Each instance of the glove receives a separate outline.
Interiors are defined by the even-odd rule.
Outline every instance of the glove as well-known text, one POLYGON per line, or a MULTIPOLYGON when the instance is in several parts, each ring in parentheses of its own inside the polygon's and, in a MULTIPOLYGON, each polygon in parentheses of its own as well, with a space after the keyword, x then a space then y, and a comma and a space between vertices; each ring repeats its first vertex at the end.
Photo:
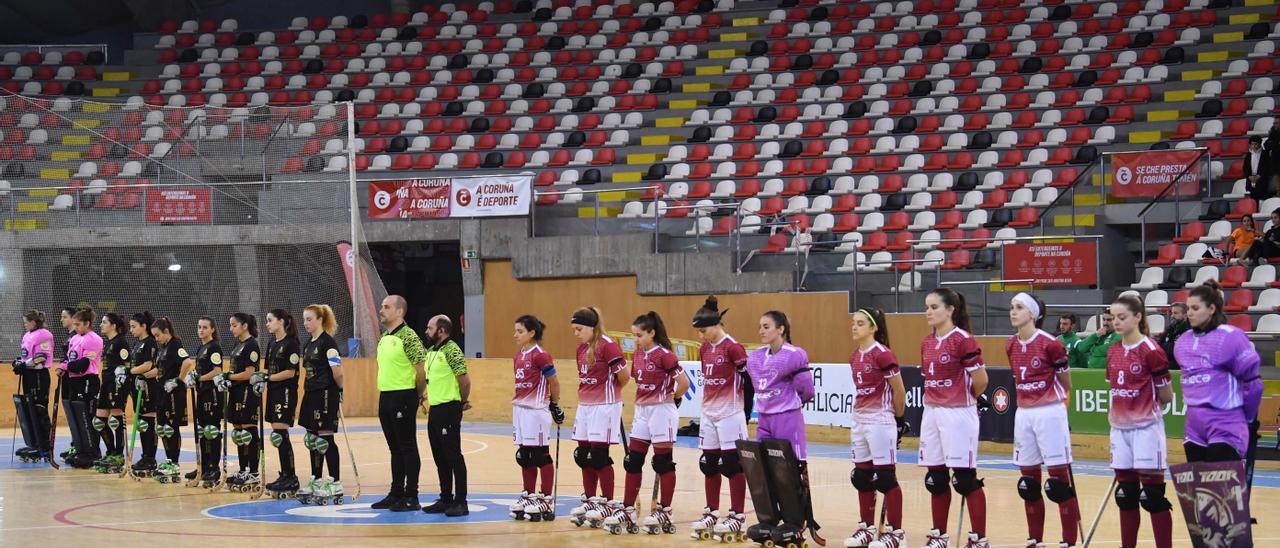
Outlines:
POLYGON ((122 366, 118 366, 114 371, 114 375, 117 386, 121 386, 126 382, 127 378, 127 369, 122 366))
POLYGON ((980 415, 991 409, 991 403, 989 398, 984 394, 982 394, 977 397, 977 409, 980 415))
POLYGON ((339 404, 343 403, 344 397, 344 393, 343 389, 340 387, 337 389, 339 404))
POLYGON ((675 397, 674 398, 674 404, 677 409, 680 407, 683 401, 683 396, 677 396, 675 397))
POLYGON ((551 401, 548 406, 553 421, 558 425, 564 424, 565 414, 557 402, 551 401))
POLYGON ((11 366, 15 375, 21 375, 22 371, 25 367, 25 363, 19 359, 15 359, 11 362, 11 366))
POLYGON ((897 416, 895 420, 897 427, 897 440, 899 444, 904 436, 910 432, 911 426, 905 416, 897 416))
POLYGON ((163 388, 166 393, 170 393, 174 391, 178 387, 179 383, 176 379, 169 379, 163 384, 163 388))
POLYGON ((255 389, 260 394, 262 390, 262 386, 268 382, 268 374, 261 372, 254 372, 249 379, 250 383, 255 389))
POLYGON ((145 391, 147 384, 146 380, 142 376, 137 376, 134 380, 134 384, 135 390, 140 391, 140 392, 145 391))
POLYGON ((189 388, 195 388, 197 384, 198 380, 195 370, 193 370, 188 373, 184 379, 184 384, 189 388))
POLYGON ((214 377, 213 382, 217 391, 222 392, 228 391, 231 384, 228 373, 223 373, 214 377))

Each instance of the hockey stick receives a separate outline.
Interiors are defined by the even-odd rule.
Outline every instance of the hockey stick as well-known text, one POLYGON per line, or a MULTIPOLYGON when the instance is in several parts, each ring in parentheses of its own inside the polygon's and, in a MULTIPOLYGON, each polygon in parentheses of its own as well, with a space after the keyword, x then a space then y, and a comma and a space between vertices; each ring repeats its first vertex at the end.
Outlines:
POLYGON ((554 468, 553 488, 552 493, 551 517, 552 521, 557 515, 558 494, 558 484, 560 480, 560 471, 559 473, 560 460, 561 424, 556 424, 556 452, 554 468))
POLYGON ((58 418, 62 380, 64 375, 58 375, 58 381, 55 389, 54 396, 48 448, 48 459, 52 468, 56 470, 61 468, 54 456, 58 418))
POLYGON ((957 531, 955 538, 957 542, 962 538, 963 532, 963 527, 967 497, 961 496, 959 516, 957 531))
POLYGON ((227 470, 228 450, 228 434, 227 430, 229 409, 231 404, 229 391, 227 396, 224 400, 219 393, 215 390, 215 398, 222 401, 222 422, 221 427, 222 449, 221 464, 219 477, 209 489, 210 492, 216 492, 225 484, 228 474, 227 470))
POLYGON ((133 477, 132 468, 134 451, 138 434, 138 428, 141 417, 141 407, 144 389, 141 387, 136 390, 135 399, 133 428, 131 433, 128 453, 123 462, 123 468, 118 477, 123 478, 127 476, 133 477))
POLYGON ((203 440, 200 434, 199 416, 200 414, 200 400, 198 388, 192 386, 191 391, 194 408, 192 415, 194 438, 196 445, 196 477, 186 482, 186 487, 193 487, 197 486, 201 483, 203 476, 203 459, 205 440, 203 440))
MULTIPOLYGON (((1082 519, 1077 508, 1077 525, 1081 539, 1084 538, 1085 533, 1084 531, 1082 519)), ((1072 489, 1076 491, 1076 481, 1074 477, 1074 472, 1072 467, 1069 463, 1067 466, 1072 489)), ((1076 497, 1072 500, 1075 500, 1078 508, 1078 497, 1076 497)))
POLYGON ((343 417, 341 397, 341 391, 339 394, 338 417, 344 440, 353 472, 356 486, 355 494, 350 497, 353 503, 360 497, 361 491, 361 484, 358 470, 352 447, 349 440, 346 421, 343 417))
MULTIPOLYGON (((12 465, 14 457, 16 453, 16 439, 19 423, 19 417, 15 416, 15 420, 11 437, 11 446, 10 465, 12 465)), ((21 377, 19 377, 18 384, 18 395, 23 397, 23 401, 25 402, 25 394, 21 377)), ((30 416, 30 415, 25 408, 20 410, 16 410, 17 412, 24 413, 30 416)))
MULTIPOLYGON (((1246 450, 1245 462, 1246 474, 1246 480, 1245 501, 1247 505, 1251 498, 1252 488, 1254 476, 1256 459, 1256 448, 1260 438, 1255 427, 1254 429, 1251 424, 1248 440, 1249 445, 1246 450)), ((1250 507, 1250 525, 1258 524, 1255 516, 1255 512, 1250 507)))
POLYGON ((1102 502, 1099 507, 1088 533, 1083 542, 1082 548, 1088 548, 1099 524, 1102 515, 1106 507, 1107 503, 1112 497, 1117 485, 1117 480, 1114 476, 1111 484, 1102 502))
POLYGON ((821 527, 816 521, 813 509, 811 492, 807 465, 801 471, 801 478, 803 489, 803 496, 805 507, 807 527, 815 543, 821 546, 826 546, 827 542, 818 532, 821 527))

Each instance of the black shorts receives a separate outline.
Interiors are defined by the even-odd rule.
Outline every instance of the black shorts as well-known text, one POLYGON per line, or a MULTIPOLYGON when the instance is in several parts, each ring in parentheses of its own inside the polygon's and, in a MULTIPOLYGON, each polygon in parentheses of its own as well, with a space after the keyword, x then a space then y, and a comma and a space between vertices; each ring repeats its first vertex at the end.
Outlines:
POLYGON ((101 383, 97 398, 97 409, 101 410, 120 409, 124 409, 128 398, 128 391, 123 389, 116 382, 114 375, 108 375, 101 383))
POLYGON ((81 401, 88 402, 91 408, 95 403, 99 391, 99 379, 97 375, 86 375, 78 377, 72 377, 67 373, 61 381, 61 398, 65 401, 81 401))
POLYGON ((141 414, 155 413, 155 406, 153 397, 161 388, 152 380, 146 379, 146 388, 140 392, 136 390, 135 381, 139 376, 130 376, 122 388, 129 394, 129 398, 132 402, 132 406, 141 414))
POLYGON ((179 388, 175 388, 172 392, 165 392, 161 389, 156 400, 157 423, 175 427, 186 426, 188 423, 186 411, 186 400, 187 392, 184 386, 179 383, 179 388))
POLYGON ((212 425, 221 428, 221 423, 223 419, 223 413, 225 394, 217 392, 211 388, 198 390, 198 394, 196 396, 194 416, 198 426, 212 425))
POLYGON ((227 410, 227 419, 229 423, 239 425, 257 424, 262 400, 260 395, 254 393, 246 381, 243 386, 233 385, 230 390, 229 408, 227 410))
POLYGON ((297 393, 296 382, 292 386, 288 386, 277 388, 268 387, 267 396, 265 422, 270 423, 281 423, 294 426, 298 398, 297 393))
POLYGON ((305 392, 302 402, 301 411, 298 421, 299 425, 313 432, 336 432, 338 428, 339 412, 339 401, 337 387, 323 390, 309 390, 305 392))

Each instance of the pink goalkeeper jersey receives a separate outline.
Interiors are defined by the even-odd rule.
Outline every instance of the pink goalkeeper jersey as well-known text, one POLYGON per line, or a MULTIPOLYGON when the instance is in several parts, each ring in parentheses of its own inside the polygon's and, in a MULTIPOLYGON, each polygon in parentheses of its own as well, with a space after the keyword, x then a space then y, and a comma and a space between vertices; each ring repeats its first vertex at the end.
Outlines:
POLYGON ((48 368, 54 364, 53 349, 54 344, 51 332, 43 328, 27 332, 22 337, 20 358, 29 363, 28 368, 48 368), (38 365, 34 363, 37 356, 44 356, 45 360, 43 364, 38 365))
POLYGON ((1058 378, 1058 373, 1067 370, 1068 362, 1065 348, 1059 340, 1042 330, 1037 330, 1029 341, 1021 341, 1016 334, 1007 341, 1006 348, 1016 387, 1017 403, 1018 407, 1030 407, 1060 403, 1066 398, 1066 392, 1058 378))
POLYGON ((744 411, 742 377, 740 372, 745 370, 747 354, 743 346, 727 334, 715 344, 704 342, 700 348, 700 354, 704 387, 702 409, 708 418, 718 420, 744 411))
POLYGON ((549 397, 547 378, 555 374, 553 358, 538 345, 534 345, 530 349, 519 352, 513 359, 514 367, 515 394, 512 401, 513 405, 531 408, 547 408, 549 397))
POLYGON ((976 400, 972 392, 972 380, 969 373, 985 367, 982 358, 981 351, 975 339, 968 333, 957 327, 940 337, 932 333, 928 334, 922 342, 922 365, 924 380, 924 402, 928 405, 940 407, 964 407, 976 405, 976 400))
POLYGON ((579 405, 595 405, 621 403, 619 387, 615 375, 626 366, 625 358, 618 343, 608 336, 602 336, 597 343, 593 362, 588 362, 589 344, 579 344, 576 352, 579 378, 579 405))
MULTIPOLYGON (((68 373, 71 377, 76 378, 86 376, 96 376, 100 373, 103 347, 103 341, 97 333, 90 331, 82 335, 78 334, 72 337, 69 343, 67 361, 74 361, 80 358, 87 358, 90 362, 89 368, 81 373, 68 373)), ((64 362, 58 367, 66 371, 68 365, 64 362)))
POLYGON ((677 376, 684 374, 674 353, 658 344, 651 349, 642 351, 638 349, 633 354, 632 375, 636 382, 636 405, 653 405, 665 403, 673 403, 677 376))
POLYGON ((894 409, 893 392, 889 388, 887 380, 900 374, 900 370, 897 358, 890 349, 877 342, 865 351, 860 349, 854 351, 849 360, 856 393, 854 408, 854 421, 865 424, 894 424, 894 409))
POLYGON ((1112 427, 1120 429, 1133 429, 1147 426, 1162 421, 1162 406, 1158 401, 1157 390, 1171 383, 1167 357, 1162 349, 1147 336, 1134 345, 1126 346, 1122 341, 1110 347, 1107 357, 1107 379, 1111 385, 1109 421, 1112 427))

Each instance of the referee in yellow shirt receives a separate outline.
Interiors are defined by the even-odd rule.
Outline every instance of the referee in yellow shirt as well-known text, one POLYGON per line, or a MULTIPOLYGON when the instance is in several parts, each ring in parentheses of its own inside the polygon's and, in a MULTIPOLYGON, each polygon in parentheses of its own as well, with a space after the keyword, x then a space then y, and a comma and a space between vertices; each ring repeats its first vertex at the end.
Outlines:
POLYGON ((421 401, 424 384, 423 368, 426 352, 416 332, 404 323, 408 304, 402 296, 390 295, 382 301, 379 314, 384 331, 377 346, 377 384, 379 392, 378 416, 391 456, 392 479, 389 495, 371 506, 375 509, 388 509, 394 512, 414 511, 420 508, 418 500, 418 483, 421 464, 416 435, 416 412, 421 401))
POLYGON ((465 516, 469 513, 466 501, 467 489, 467 470, 461 449, 460 430, 463 412, 470 408, 468 397, 471 386, 464 353, 452 339, 453 325, 447 316, 439 315, 431 319, 425 332, 429 349, 426 360, 425 371, 429 409, 427 427, 431 452, 437 468, 441 490, 440 499, 422 509, 425 513, 443 513, 449 517, 465 516))

